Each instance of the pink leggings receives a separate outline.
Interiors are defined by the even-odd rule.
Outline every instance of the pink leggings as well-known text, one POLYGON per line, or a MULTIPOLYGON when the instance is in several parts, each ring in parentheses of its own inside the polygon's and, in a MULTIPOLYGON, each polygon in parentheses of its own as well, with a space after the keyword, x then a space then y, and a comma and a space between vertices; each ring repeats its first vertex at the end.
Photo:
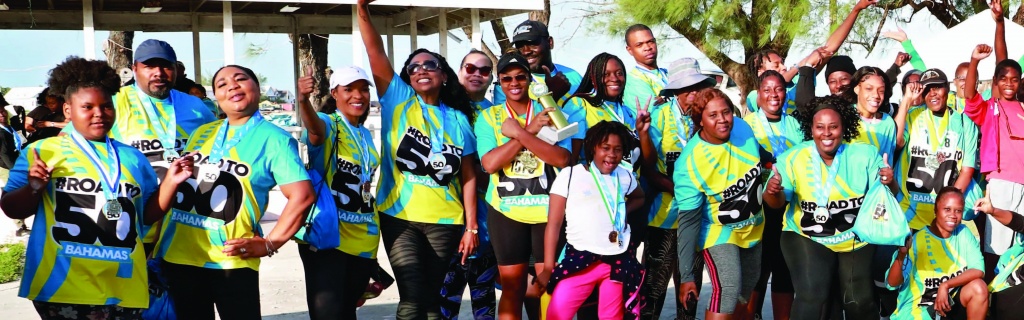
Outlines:
POLYGON ((585 301, 593 291, 596 285, 599 289, 599 302, 598 315, 601 320, 609 319, 622 320, 624 311, 623 292, 623 283, 610 280, 611 266, 600 261, 596 261, 588 267, 560 281, 554 289, 547 312, 547 320, 571 320, 585 301))

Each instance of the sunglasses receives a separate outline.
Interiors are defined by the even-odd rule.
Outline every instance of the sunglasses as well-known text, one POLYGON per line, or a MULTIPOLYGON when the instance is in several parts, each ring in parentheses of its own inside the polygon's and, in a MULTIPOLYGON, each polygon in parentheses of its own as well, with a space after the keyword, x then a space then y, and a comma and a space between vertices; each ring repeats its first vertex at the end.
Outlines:
POLYGON ((464 67, 467 73, 470 74, 478 74, 484 76, 488 76, 491 72, 494 69, 490 66, 479 67, 475 65, 467 63, 464 67))
POLYGON ((510 83, 514 81, 519 82, 523 82, 528 80, 529 79, 527 75, 525 74, 519 74, 515 76, 503 76, 498 79, 502 83, 510 83))
POLYGON ((420 64, 416 63, 412 63, 407 66, 406 69, 409 74, 413 74, 418 72, 421 70, 429 72, 433 72, 439 70, 439 62, 435 60, 428 60, 420 64))

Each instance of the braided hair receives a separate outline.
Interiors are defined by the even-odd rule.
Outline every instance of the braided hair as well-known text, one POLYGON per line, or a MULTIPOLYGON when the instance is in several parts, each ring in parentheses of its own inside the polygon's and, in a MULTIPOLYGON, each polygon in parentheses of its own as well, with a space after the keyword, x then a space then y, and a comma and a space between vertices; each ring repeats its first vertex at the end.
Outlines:
POLYGON ((831 95, 829 96, 814 98, 806 104, 798 106, 797 110, 793 115, 799 123, 801 131, 804 133, 804 139, 809 141, 813 139, 812 137, 813 119, 816 114, 821 111, 830 109, 835 111, 839 114, 842 127, 842 139, 846 142, 850 142, 859 135, 859 128, 861 124, 860 117, 855 108, 850 107, 848 102, 839 96, 831 95))
MULTIPOLYGON (((855 89, 870 76, 879 76, 887 88, 889 84, 888 77, 883 70, 877 67, 870 66, 860 67, 853 75, 850 84, 846 89, 842 96, 848 103, 856 105, 858 101, 858 96, 856 93, 855 89)), ((888 101, 886 99, 882 102, 888 101)))
POLYGON ((49 87, 46 94, 57 97, 62 96, 65 101, 70 101, 72 95, 83 89, 92 88, 100 89, 106 96, 112 96, 118 92, 121 80, 119 76, 105 61, 89 60, 75 56, 71 56, 48 72, 50 76, 47 83, 49 87))
POLYGON ((596 154, 596 150, 599 145, 607 140, 610 135, 617 135, 621 143, 623 152, 629 152, 625 150, 633 150, 636 146, 632 135, 628 127, 618 122, 602 120, 588 129, 584 139, 582 156, 584 162, 588 162, 593 161, 592 157, 596 154))
POLYGON ((411 84, 410 76, 406 67, 410 64, 413 58, 421 53, 427 53, 437 59, 440 70, 443 72, 447 80, 441 85, 439 98, 440 102, 464 114, 469 122, 473 123, 475 111, 470 98, 464 87, 460 84, 458 75, 449 65, 447 61, 442 55, 430 51, 426 49, 420 48, 411 53, 404 63, 399 75, 402 80, 407 84, 411 84))
MULTIPOLYGON (((572 96, 582 98, 595 107, 601 107, 606 100, 622 104, 625 90, 615 97, 611 97, 607 95, 607 89, 604 82, 605 73, 608 61, 615 61, 625 70, 623 62, 617 56, 604 52, 594 57, 588 65, 587 70, 583 76, 578 88, 572 96)), ((625 82, 621 85, 625 88, 625 82)))
POLYGON ((769 58, 773 54, 781 57, 783 56, 773 49, 764 49, 752 55, 747 59, 746 64, 749 70, 751 75, 757 76, 759 70, 763 69, 764 60, 769 58))

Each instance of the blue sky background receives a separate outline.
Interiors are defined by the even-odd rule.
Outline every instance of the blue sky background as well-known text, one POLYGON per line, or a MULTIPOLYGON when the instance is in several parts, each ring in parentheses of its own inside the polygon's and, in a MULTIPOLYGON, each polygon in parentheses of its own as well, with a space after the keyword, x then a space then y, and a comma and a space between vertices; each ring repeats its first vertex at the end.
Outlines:
MULTIPOLYGON (((76 31, 0 30, 0 43, 4 44, 0 52, 0 86, 12 87, 45 85, 48 70, 69 55, 84 55, 83 32, 76 31)), ((569 0, 553 0, 550 32, 555 39, 554 61, 582 71, 591 58, 602 51, 618 55, 631 67, 632 60, 625 51, 622 35, 607 33, 580 19, 582 2, 569 0)), ((294 87, 291 44, 286 34, 235 34, 236 63, 249 67, 268 78, 267 85, 287 90, 294 87), (245 57, 244 52, 251 46, 266 48, 265 53, 255 57, 245 57)), ((673 60, 685 57, 695 57, 701 60, 702 68, 715 68, 694 46, 670 29, 655 27, 658 38, 668 38, 660 41, 660 62, 664 67, 673 60)), ((134 46, 147 39, 159 39, 169 42, 175 49, 179 59, 187 66, 189 78, 194 79, 191 33, 184 32, 166 33, 135 32, 134 46)), ((224 64, 222 33, 204 33, 200 35, 203 73, 209 74, 224 64)), ((867 56, 863 50, 847 52, 858 65, 875 65, 884 68, 889 66, 899 47, 894 41, 881 39, 874 53, 867 56)), ((329 42, 328 61, 330 66, 336 67, 353 64, 352 35, 332 35, 329 42)), ((919 14, 910 25, 901 25, 913 39, 926 38, 946 29, 926 14, 919 14)), ((469 39, 460 31, 452 31, 456 36, 462 39, 461 43, 449 38, 447 55, 450 63, 457 63, 470 48, 469 39)), ((794 63, 809 53, 816 45, 808 41, 801 41, 791 51, 787 63, 794 63)), ((402 62, 410 52, 408 36, 395 36, 397 55, 402 62)), ((418 37, 418 45, 434 51, 438 49, 437 35, 418 37)), ((107 31, 97 31, 96 36, 96 57, 103 59, 102 47, 108 35, 107 31)), ((484 41, 497 51, 497 46, 489 23, 483 23, 484 41)), ((505 24, 510 30, 527 18, 525 14, 505 18, 505 24)), ((991 30, 978 30, 979 37, 991 43, 991 30)), ((897 24, 889 20, 885 25, 886 30, 895 28, 897 24)), ((745 57, 734 53, 732 58, 740 61, 745 57)), ((974 45, 965 43, 964 49, 974 45)), ((364 61, 361 66, 369 65, 364 61)))

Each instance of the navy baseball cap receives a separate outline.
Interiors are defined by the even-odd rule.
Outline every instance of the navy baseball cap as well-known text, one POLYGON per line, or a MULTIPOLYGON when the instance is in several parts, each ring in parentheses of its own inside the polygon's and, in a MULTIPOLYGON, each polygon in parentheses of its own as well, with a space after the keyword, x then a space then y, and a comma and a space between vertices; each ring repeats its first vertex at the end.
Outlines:
POLYGON ((518 25, 514 31, 513 36, 513 44, 525 41, 531 41, 536 42, 545 41, 549 38, 548 27, 539 21, 527 20, 518 25))
POLYGON ((153 59, 162 59, 174 64, 177 61, 175 53, 172 47, 167 42, 151 39, 143 42, 138 46, 134 52, 134 62, 144 62, 153 59))

